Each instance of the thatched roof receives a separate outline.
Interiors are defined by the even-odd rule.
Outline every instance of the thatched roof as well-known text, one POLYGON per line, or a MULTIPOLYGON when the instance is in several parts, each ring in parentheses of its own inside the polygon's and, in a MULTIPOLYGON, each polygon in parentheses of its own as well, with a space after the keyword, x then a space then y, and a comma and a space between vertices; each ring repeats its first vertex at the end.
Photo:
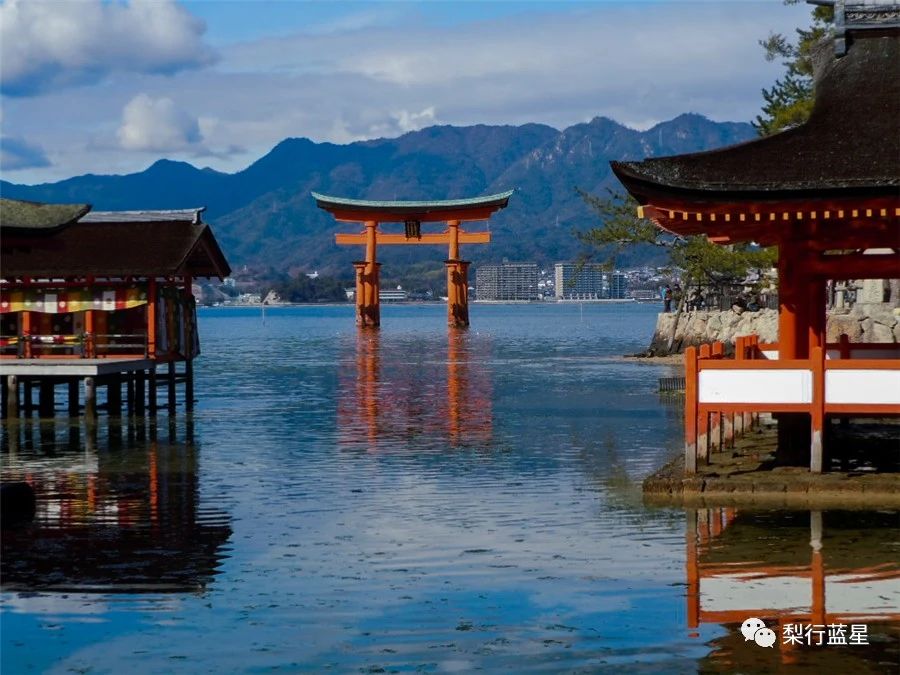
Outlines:
MULTIPOLYGON (((3 278, 32 277, 42 278, 97 277, 150 277, 190 275, 196 277, 227 277, 230 273, 230 268, 208 224, 202 222, 201 215, 203 208, 180 210, 105 212, 95 212, 84 215, 90 207, 86 205, 79 214, 84 217, 50 226, 47 219, 43 227, 8 227, 4 221, 3 235, 0 239, 0 268, 3 278)), ((12 213, 38 213, 41 208, 54 206, 4 200, 4 215, 8 204, 12 213)))
POLYGON ((90 211, 90 204, 47 204, 2 198, 0 202, 0 228, 7 230, 47 231, 62 227, 78 220, 90 211))

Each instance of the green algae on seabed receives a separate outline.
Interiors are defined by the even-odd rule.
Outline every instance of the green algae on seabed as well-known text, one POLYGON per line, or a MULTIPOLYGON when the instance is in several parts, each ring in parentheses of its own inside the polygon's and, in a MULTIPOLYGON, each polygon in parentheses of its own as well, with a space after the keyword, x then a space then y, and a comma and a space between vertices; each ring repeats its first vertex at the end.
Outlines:
POLYGON ((651 503, 691 505, 761 505, 877 507, 900 506, 900 477, 896 465, 900 459, 899 425, 878 421, 854 423, 848 427, 834 427, 833 436, 835 451, 830 470, 820 474, 810 473, 807 467, 778 465, 775 455, 777 441, 774 423, 764 423, 736 440, 733 447, 711 452, 708 464, 700 464, 695 476, 684 475, 684 457, 678 456, 643 481, 644 500, 651 503))

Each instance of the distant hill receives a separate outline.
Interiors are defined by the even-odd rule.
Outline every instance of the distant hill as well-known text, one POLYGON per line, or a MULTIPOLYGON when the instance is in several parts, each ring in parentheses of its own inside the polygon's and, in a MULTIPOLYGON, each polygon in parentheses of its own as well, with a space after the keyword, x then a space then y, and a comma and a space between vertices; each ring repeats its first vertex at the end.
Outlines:
MULTIPOLYGON (((489 222, 494 238, 491 245, 464 247, 464 256, 474 261, 527 260, 546 264, 574 257, 579 249, 572 231, 596 225, 594 215, 575 192, 576 186, 595 194, 617 185, 608 165, 609 159, 633 159, 711 149, 751 139, 756 131, 747 123, 720 123, 689 113, 640 132, 603 117, 559 131, 545 125, 452 127, 434 126, 393 138, 338 145, 295 138, 286 139, 245 169, 232 175, 164 159, 141 172, 122 176, 84 175, 53 183, 30 186, 0 182, 0 190, 5 197, 52 202, 90 202, 96 210, 208 207, 205 217, 211 223, 232 265, 261 264, 283 269, 298 267, 345 274, 361 251, 335 246, 332 234, 353 226, 335 224, 330 216, 316 208, 309 191, 350 197, 374 199, 452 199, 517 189, 508 206, 489 222)), ((445 252, 418 247, 381 248, 380 257, 388 266, 431 259, 438 268, 445 252)), ((645 262, 646 251, 625 262, 645 262)))

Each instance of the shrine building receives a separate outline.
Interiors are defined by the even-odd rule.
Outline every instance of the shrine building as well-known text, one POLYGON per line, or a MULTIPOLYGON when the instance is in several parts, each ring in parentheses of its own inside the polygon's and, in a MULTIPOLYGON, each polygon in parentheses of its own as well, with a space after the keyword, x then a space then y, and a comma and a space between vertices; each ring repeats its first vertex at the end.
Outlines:
POLYGON ((718 150, 632 162, 611 162, 614 173, 640 204, 639 214, 676 236, 703 235, 724 246, 738 241, 778 247, 778 345, 759 345, 751 339, 738 341, 735 359, 726 359, 721 345, 686 351, 685 470, 689 474, 708 457, 709 429, 720 420, 746 414, 775 413, 779 420, 779 453, 805 452, 811 472, 822 472, 827 456, 826 421, 831 417, 900 415, 900 351, 897 344, 826 344, 826 280, 900 278, 900 6, 895 2, 836 0, 835 11, 836 37, 820 44, 814 106, 807 122, 777 134, 718 150))
POLYGON ((107 387, 105 407, 112 416, 120 413, 124 386, 129 411, 140 415, 164 407, 173 414, 176 404, 176 384, 184 385, 184 406, 189 410, 193 405, 193 362, 200 350, 192 282, 199 277, 227 277, 231 270, 208 224, 202 221, 203 208, 185 210, 93 212, 88 204, 42 204, 5 199, 0 200, 0 363, 5 416, 17 417, 22 410, 28 416, 36 409, 43 418, 54 416, 56 387, 66 386, 69 413, 74 416, 83 408, 88 417, 97 412, 97 387, 107 387), (164 403, 157 402, 157 389, 165 390, 164 403), (40 393, 37 406, 33 398, 34 389, 40 393), (78 393, 83 382, 83 399, 78 393))

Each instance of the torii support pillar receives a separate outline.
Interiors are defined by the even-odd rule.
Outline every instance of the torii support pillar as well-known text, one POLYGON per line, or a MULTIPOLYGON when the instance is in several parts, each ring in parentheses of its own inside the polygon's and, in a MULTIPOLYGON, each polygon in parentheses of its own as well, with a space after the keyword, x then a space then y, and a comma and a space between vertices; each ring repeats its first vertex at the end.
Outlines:
POLYGON ((447 267, 448 326, 455 328, 467 328, 469 324, 468 297, 468 268, 471 263, 467 261, 457 260, 448 260, 444 262, 447 267))
POLYGON ((456 328, 465 328, 469 326, 468 303, 468 268, 470 262, 461 260, 459 246, 460 220, 449 220, 447 223, 448 227, 449 243, 448 258, 445 262, 447 269, 448 326, 456 328))

